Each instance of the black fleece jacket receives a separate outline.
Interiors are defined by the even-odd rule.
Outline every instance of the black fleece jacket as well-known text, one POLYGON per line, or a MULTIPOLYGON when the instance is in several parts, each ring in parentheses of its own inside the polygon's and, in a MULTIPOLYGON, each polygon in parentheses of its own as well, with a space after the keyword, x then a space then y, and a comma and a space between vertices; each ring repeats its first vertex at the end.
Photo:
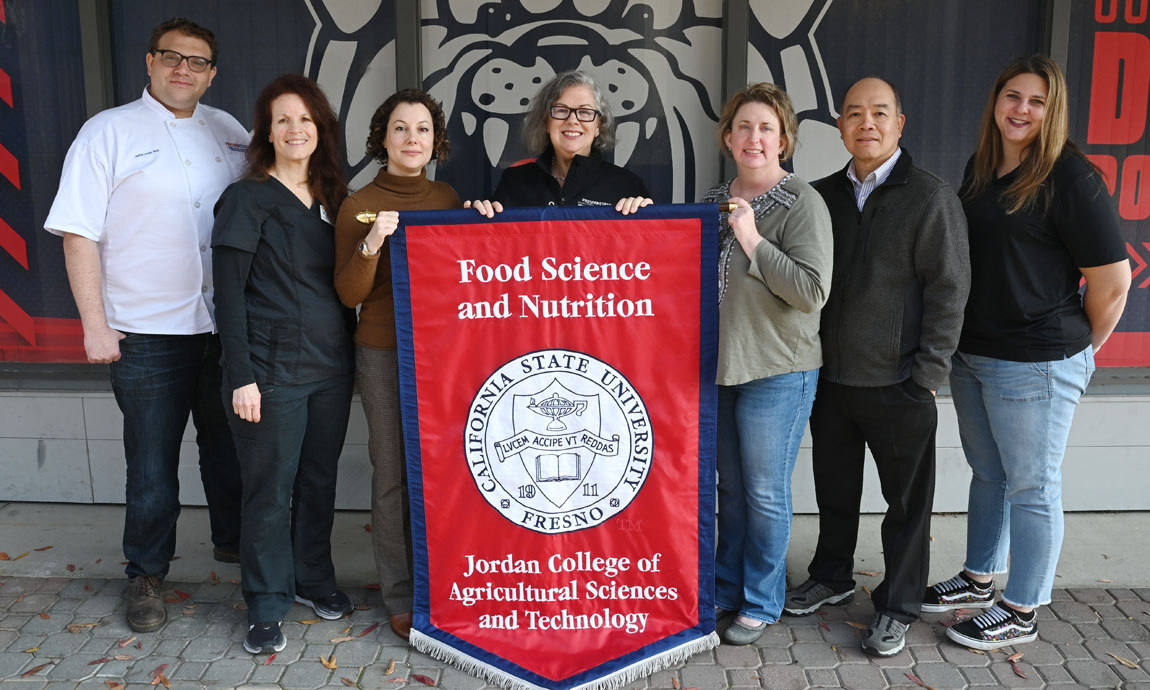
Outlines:
POLYGON ((891 385, 912 377, 921 387, 936 391, 947 379, 951 358, 959 338, 971 279, 966 219, 960 201, 947 182, 915 166, 905 148, 887 180, 871 193, 860 213, 846 168, 815 183, 832 216, 834 243, 833 275, 829 298, 822 311, 820 329, 824 360, 819 379, 866 388, 891 385))
POLYGON ((641 178, 633 173, 606 161, 595 151, 589 156, 575 155, 562 188, 550 173, 554 150, 550 147, 534 161, 509 168, 504 171, 492 198, 507 207, 563 205, 615 205, 620 199, 628 197, 648 197, 649 193, 641 178))

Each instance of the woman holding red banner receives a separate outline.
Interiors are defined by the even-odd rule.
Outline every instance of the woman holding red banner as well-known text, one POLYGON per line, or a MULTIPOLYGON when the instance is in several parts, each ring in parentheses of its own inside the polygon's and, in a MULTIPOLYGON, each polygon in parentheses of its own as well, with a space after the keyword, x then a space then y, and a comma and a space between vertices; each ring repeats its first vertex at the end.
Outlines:
POLYGON ((543 85, 532 100, 524 119, 522 137, 526 149, 537 156, 534 160, 505 170, 491 200, 467 201, 464 207, 473 207, 489 218, 506 207, 569 205, 613 205, 616 210, 626 215, 652 203, 646 186, 638 176, 605 160, 601 153, 614 144, 614 119, 595 81, 583 71, 570 71, 559 74, 543 85))
POLYGON ((785 597, 786 555, 791 529, 791 477, 803 433, 812 408, 822 356, 819 335, 820 309, 827 299, 831 281, 832 237, 830 214, 817 191, 781 166, 796 150, 798 125, 789 96, 774 84, 757 83, 740 90, 725 105, 717 128, 722 152, 734 159, 738 173, 733 179, 707 191, 702 201, 737 204, 735 211, 720 213, 718 405, 718 541, 716 557, 716 604, 720 620, 730 620, 721 637, 732 645, 752 644, 781 615, 785 597))
POLYGON ((383 165, 371 183, 346 199, 336 222, 336 258, 335 287, 344 305, 361 308, 355 333, 356 376, 369 429, 369 454, 372 465, 372 540, 382 600, 388 609, 392 631, 407 640, 412 623, 413 594, 412 549, 406 473, 400 412, 399 385, 389 243, 385 239, 396 230, 399 211, 461 208, 459 197, 448 183, 428 180, 425 169, 430 160, 445 161, 450 149, 442 106, 420 89, 406 89, 391 95, 373 114, 367 140, 367 153, 383 165), (361 211, 377 212, 374 224, 366 225, 355 218, 361 211))
POLYGON ((319 85, 300 74, 286 74, 272 81, 257 98, 247 174, 224 191, 216 207, 212 241, 216 315, 223 349, 224 393, 242 475, 241 576, 249 626, 243 647, 252 654, 282 651, 287 643, 279 625, 295 601, 311 607, 319 617, 335 620, 352 611, 350 599, 337 588, 330 542, 334 516, 338 461, 346 434, 353 384, 352 312, 341 305, 331 280, 336 249, 331 221, 348 193, 342 170, 338 121, 319 85))
POLYGON ((1037 637, 1036 607, 1049 603, 1063 537, 1061 469, 1074 410, 1094 371, 1094 353, 1107 341, 1123 311, 1132 278, 1124 240, 1102 175, 1068 138, 1068 92, 1062 70, 1048 57, 1038 55, 1014 60, 997 79, 984 111, 978 147, 967 166, 960 192, 968 223, 971 261, 971 289, 950 382, 964 452, 973 472, 969 493, 966 561, 959 575, 926 589, 922 610, 930 612, 983 607, 989 611, 947 628, 947 636, 962 645, 983 650, 1032 641, 1037 637), (995 603, 994 575, 1008 571, 1011 576, 999 602, 995 603), (1082 278, 1086 284, 1085 296, 1078 294, 1082 278))

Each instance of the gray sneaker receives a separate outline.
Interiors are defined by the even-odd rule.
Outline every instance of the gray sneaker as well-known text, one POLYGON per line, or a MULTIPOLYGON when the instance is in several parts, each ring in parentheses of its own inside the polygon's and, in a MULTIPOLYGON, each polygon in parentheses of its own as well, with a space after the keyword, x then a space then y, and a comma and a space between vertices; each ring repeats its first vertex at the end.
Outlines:
POLYGON ((909 626, 895 619, 884 613, 876 613, 873 618, 868 629, 862 634, 861 645, 862 649, 865 653, 882 657, 888 657, 896 654, 904 648, 906 632, 909 626))
POLYGON ((824 605, 842 606, 850 603, 853 599, 854 593, 853 589, 843 592, 836 592, 825 585, 813 580, 808 580, 796 589, 787 591, 785 596, 784 613, 793 616, 804 616, 813 613, 824 605))

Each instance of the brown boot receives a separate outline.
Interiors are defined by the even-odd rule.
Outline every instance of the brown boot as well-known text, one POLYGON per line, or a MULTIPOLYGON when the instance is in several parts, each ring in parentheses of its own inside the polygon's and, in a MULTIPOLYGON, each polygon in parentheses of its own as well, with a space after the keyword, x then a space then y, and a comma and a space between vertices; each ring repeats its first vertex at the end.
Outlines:
POLYGON ((390 625, 395 634, 405 640, 409 639, 411 629, 413 620, 412 612, 397 614, 390 616, 390 625))
POLYGON ((129 587, 125 594, 128 604, 126 617, 130 628, 136 632, 150 632, 162 627, 167 620, 167 611, 161 596, 162 578, 155 576, 139 576, 129 583, 129 587))

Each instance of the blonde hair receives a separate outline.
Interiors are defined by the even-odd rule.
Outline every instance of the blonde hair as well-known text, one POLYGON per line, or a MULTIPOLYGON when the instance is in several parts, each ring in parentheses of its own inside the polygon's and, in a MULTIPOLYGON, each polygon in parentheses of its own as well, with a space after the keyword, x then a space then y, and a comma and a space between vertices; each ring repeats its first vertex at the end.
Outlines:
POLYGON ((784 90, 772 83, 762 82, 748 85, 743 89, 732 95, 725 105, 717 126, 717 136, 720 150, 730 158, 730 153, 726 148, 725 137, 732 129, 734 118, 738 111, 743 105, 753 102, 762 103, 772 108, 779 118, 781 133, 785 141, 780 157, 780 161, 788 161, 795 151, 798 140, 798 123, 791 100, 784 90))
POLYGON ((973 199, 986 190, 995 178, 996 169, 1003 156, 1002 138, 995 121, 995 110, 998 98, 1007 82, 1021 74, 1035 74, 1043 79, 1047 87, 1044 114, 1038 136, 1026 150, 1016 178, 1003 193, 1001 198, 1008 214, 1014 214, 1039 202, 1043 191, 1043 186, 1065 148, 1074 146, 1068 142, 1069 128, 1067 86, 1064 74, 1054 61, 1044 55, 1034 55, 1016 59, 1008 65, 996 80, 984 110, 970 178, 961 191, 963 199, 973 199))

